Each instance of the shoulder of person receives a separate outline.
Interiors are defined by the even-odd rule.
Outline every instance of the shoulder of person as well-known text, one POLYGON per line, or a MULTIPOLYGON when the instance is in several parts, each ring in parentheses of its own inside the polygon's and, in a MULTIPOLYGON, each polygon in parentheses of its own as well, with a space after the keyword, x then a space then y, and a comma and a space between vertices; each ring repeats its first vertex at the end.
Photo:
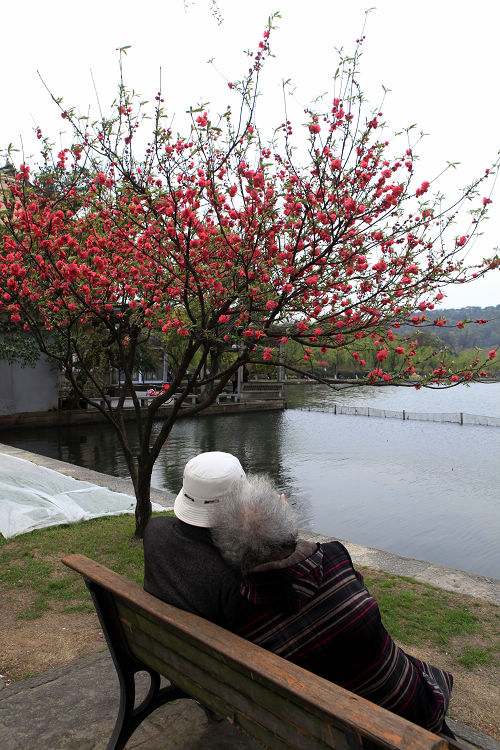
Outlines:
POLYGON ((350 554, 346 547, 341 542, 333 541, 320 545, 331 562, 339 562, 343 561, 348 563, 352 569, 352 572, 356 577, 361 585, 366 588, 363 576, 355 567, 350 554))
POLYGON ((149 520, 145 530, 144 539, 153 538, 159 535, 163 535, 167 533, 172 529, 176 519, 172 516, 162 516, 164 515, 154 517, 149 520))
POLYGON ((341 557, 346 558, 352 563, 351 557, 347 549, 341 542, 337 541, 331 541, 327 542, 321 543, 321 547, 324 551, 324 552, 330 556, 341 557))

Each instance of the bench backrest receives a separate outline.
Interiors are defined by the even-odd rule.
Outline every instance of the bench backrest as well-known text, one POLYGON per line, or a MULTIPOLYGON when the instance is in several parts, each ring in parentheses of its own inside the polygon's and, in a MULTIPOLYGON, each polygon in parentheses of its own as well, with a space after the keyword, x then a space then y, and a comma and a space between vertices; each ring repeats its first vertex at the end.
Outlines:
POLYGON ((70 555, 62 561, 85 578, 99 606, 101 621, 115 648, 128 648, 135 659, 164 676, 184 692, 217 714, 229 719, 249 735, 269 748, 306 750, 372 748, 384 748, 410 750, 435 750, 446 747, 446 742, 437 736, 302 668, 195 615, 175 608, 150 595, 139 586, 99 564, 81 555, 70 555))

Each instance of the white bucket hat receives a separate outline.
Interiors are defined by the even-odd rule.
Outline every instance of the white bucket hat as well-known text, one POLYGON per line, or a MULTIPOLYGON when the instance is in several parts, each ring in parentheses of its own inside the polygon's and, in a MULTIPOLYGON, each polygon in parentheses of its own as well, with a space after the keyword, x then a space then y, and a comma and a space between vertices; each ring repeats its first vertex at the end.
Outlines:
POLYGON ((179 519, 193 526, 210 527, 213 513, 218 502, 231 491, 235 483, 246 479, 245 473, 238 459, 229 453, 215 451, 202 453, 189 460, 185 466, 183 478, 183 487, 175 499, 174 512, 179 519))

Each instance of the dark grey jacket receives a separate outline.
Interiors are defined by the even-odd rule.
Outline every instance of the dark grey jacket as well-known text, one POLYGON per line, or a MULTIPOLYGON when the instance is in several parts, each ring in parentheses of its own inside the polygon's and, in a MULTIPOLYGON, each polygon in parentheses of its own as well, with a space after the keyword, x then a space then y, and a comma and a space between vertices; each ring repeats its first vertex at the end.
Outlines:
POLYGON ((194 613, 230 629, 235 622, 240 620, 252 606, 240 594, 241 578, 223 560, 218 551, 212 543, 209 529, 189 525, 173 517, 160 516, 153 519, 148 523, 144 538, 144 549, 145 567, 144 586, 145 590, 157 597, 175 606, 194 613))

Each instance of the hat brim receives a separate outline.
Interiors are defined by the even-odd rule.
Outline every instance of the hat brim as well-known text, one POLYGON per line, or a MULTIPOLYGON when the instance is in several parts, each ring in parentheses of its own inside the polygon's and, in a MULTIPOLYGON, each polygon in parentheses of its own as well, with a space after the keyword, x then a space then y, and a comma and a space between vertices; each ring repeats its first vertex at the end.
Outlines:
POLYGON ((184 488, 182 488, 176 497, 174 503, 174 512, 177 518, 186 523, 195 526, 209 528, 212 524, 214 510, 218 503, 213 501, 207 501, 203 506, 203 500, 194 501, 187 499, 184 492, 184 488))

